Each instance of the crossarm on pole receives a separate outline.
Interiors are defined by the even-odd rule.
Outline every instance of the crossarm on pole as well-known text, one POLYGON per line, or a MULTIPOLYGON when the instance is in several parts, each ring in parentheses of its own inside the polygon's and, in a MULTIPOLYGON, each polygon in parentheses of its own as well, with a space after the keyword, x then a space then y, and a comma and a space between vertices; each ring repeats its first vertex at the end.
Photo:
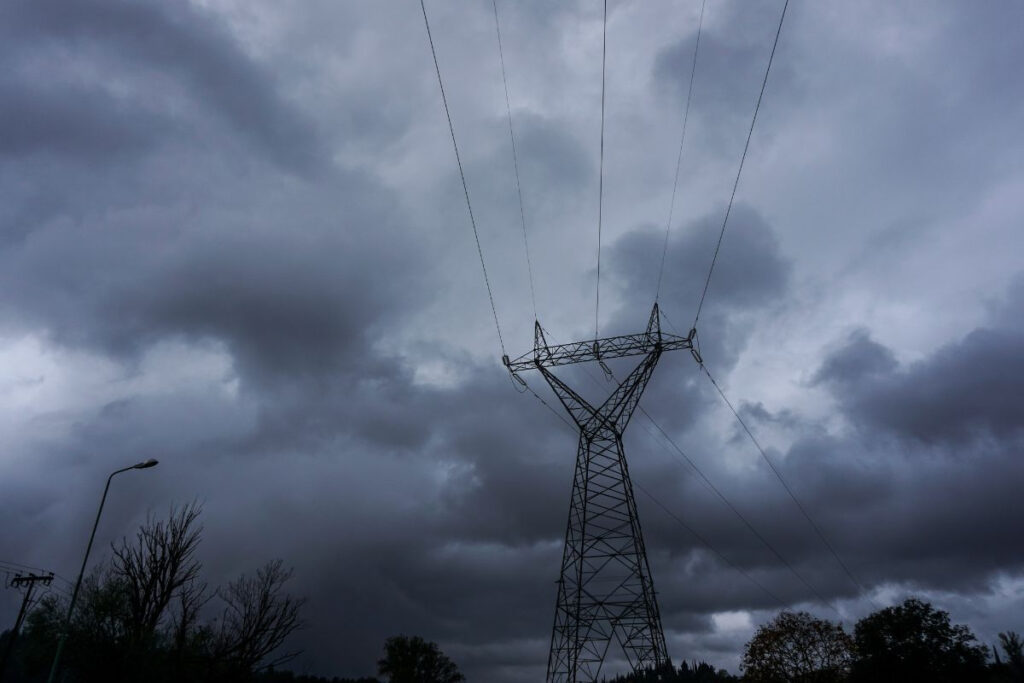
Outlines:
POLYGON ((657 317, 656 304, 647 330, 641 333, 625 335, 553 345, 548 345, 538 324, 536 325, 534 350, 514 359, 503 358, 503 361, 512 373, 544 367, 552 367, 591 361, 601 361, 609 359, 649 354, 657 349, 663 352, 672 350, 693 348, 693 331, 686 337, 661 332, 657 317))

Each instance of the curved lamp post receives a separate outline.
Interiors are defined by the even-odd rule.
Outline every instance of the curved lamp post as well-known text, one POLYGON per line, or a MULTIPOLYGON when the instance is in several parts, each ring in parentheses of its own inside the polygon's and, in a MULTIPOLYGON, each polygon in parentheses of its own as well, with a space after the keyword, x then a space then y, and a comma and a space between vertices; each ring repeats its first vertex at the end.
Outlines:
POLYGON ((80 589, 87 563, 107 494, 113 477, 118 474, 129 470, 150 468, 158 465, 158 460, 150 459, 131 466, 114 471, 108 477, 80 570, 74 588, 64 621, 64 627, 61 634, 48 678, 48 683, 54 683, 59 665, 60 658, 66 641, 72 615, 80 589))

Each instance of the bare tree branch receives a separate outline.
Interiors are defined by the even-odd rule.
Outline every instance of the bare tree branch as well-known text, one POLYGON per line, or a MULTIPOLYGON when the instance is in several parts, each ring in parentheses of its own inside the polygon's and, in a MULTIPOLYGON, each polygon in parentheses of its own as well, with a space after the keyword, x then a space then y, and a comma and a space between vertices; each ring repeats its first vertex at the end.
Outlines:
POLYGON ((250 671, 277 665, 294 658, 299 652, 287 652, 267 661, 268 656, 275 652, 289 635, 302 626, 297 613, 306 600, 284 593, 284 585, 292 575, 292 571, 283 569, 282 560, 273 560, 259 569, 254 577, 242 576, 217 593, 225 603, 218 636, 218 655, 250 671))
POLYGON ((174 597, 182 597, 186 608, 181 616, 194 620, 201 603, 203 588, 197 587, 201 564, 194 556, 201 537, 202 527, 196 524, 202 508, 194 502, 179 508, 172 507, 167 520, 157 520, 150 516, 131 542, 126 537, 113 549, 112 574, 124 583, 128 611, 126 627, 129 639, 137 643, 143 643, 153 639, 174 597))

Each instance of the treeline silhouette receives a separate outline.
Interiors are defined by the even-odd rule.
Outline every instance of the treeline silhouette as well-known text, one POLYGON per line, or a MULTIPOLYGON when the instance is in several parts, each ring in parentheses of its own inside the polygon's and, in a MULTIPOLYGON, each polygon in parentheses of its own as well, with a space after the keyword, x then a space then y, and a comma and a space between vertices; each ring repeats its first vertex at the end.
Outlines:
POLYGON ((952 623, 948 614, 917 598, 908 598, 901 604, 881 609, 859 620, 849 635, 839 623, 815 617, 805 612, 782 612, 767 624, 761 626, 746 646, 741 665, 743 680, 761 682, 787 681, 868 683, 894 681, 906 683, 1024 683, 1024 657, 1019 636, 1013 631, 1000 634, 998 647, 981 645, 967 626, 952 623))
POLYGON ((606 679, 607 683, 710 683, 720 681, 739 681, 761 683, 1024 683, 1024 644, 1019 634, 1012 631, 1000 633, 997 644, 987 647, 979 643, 968 627, 951 623, 948 614, 917 598, 909 598, 899 605, 883 608, 857 621, 851 635, 838 623, 815 617, 805 612, 784 611, 759 628, 745 647, 739 678, 706 663, 682 664, 677 670, 672 665, 606 679))
MULTIPOLYGON (((437 645, 417 636, 398 635, 386 640, 375 677, 329 678, 297 674, 281 668, 299 653, 286 647, 286 641, 302 624, 299 613, 304 602, 284 590, 291 574, 278 559, 213 590, 203 581, 196 551, 201 538, 200 507, 194 504, 172 509, 166 519, 149 518, 134 536, 111 545, 111 560, 96 567, 84 581, 70 622, 66 624, 66 648, 57 680, 68 683, 381 683, 462 683, 466 679, 437 645)), ((801 612, 784 611, 759 628, 744 648, 740 677, 704 662, 690 662, 603 679, 608 683, 715 683, 729 681, 807 683, 1024 683, 1024 644, 1018 632, 1003 632, 991 646, 981 645, 967 626, 952 623, 948 614, 921 600, 911 598, 863 617, 848 634, 842 625, 801 612)), ((68 597, 49 594, 31 610, 17 639, 9 630, 0 635, 0 683, 41 683, 47 680, 60 635, 64 631, 68 597)))
MULTIPOLYGON (((65 624, 69 598, 62 595, 48 595, 30 612, 5 664, 4 683, 33 683, 47 680, 62 632, 66 629, 65 648, 56 680, 83 683, 124 681, 154 683, 193 681, 249 682, 254 674, 289 661, 298 653, 282 649, 285 640, 302 624, 298 614, 304 600, 289 595, 284 588, 292 574, 278 559, 213 590, 201 578, 202 567, 195 553, 201 539, 200 506, 191 504, 172 508, 167 519, 148 518, 134 537, 111 545, 111 560, 98 566, 83 581, 70 622, 65 624)), ((12 633, 5 633, 0 652, 7 652, 12 633)))
POLYGON ((608 683, 716 683, 742 680, 721 669, 717 669, 706 662, 695 662, 689 663, 684 661, 677 669, 670 664, 661 668, 653 668, 634 673, 621 675, 611 678, 603 679, 608 683))
MULTIPOLYGON (((62 633, 66 635, 61 665, 55 680, 69 683, 379 683, 378 678, 328 678, 297 674, 280 668, 299 653, 284 646, 289 637, 303 625, 299 614, 305 600, 291 595, 284 589, 292 574, 278 559, 213 590, 202 578, 202 567, 196 553, 202 534, 200 505, 172 507, 167 519, 148 518, 134 537, 112 544, 110 560, 95 567, 83 582, 70 621, 66 620, 69 596, 52 594, 43 598, 30 612, 19 635, 6 630, 0 636, 0 683, 41 683, 48 679, 62 633)), ((386 640, 376 672, 391 683, 460 683, 465 680, 454 663, 433 643, 416 636, 399 635, 386 640)))

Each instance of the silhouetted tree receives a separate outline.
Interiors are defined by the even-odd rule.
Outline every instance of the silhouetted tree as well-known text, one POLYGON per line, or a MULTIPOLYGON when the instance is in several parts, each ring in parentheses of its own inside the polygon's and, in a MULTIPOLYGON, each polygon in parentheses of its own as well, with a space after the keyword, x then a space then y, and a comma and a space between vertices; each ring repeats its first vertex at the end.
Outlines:
MULTIPOLYGON (((194 555, 202 534, 198 522, 200 508, 194 504, 172 509, 166 520, 148 519, 133 539, 114 544, 112 562, 94 569, 84 581, 70 625, 62 665, 70 682, 156 683, 251 680, 253 672, 289 658, 294 652, 274 658, 274 653, 299 625, 298 612, 303 602, 284 593, 284 585, 291 575, 278 560, 267 564, 250 577, 244 576, 211 595, 199 578, 201 566, 194 555), (224 613, 218 624, 200 622, 200 608, 215 596, 224 602, 224 613)), ((24 639, 19 639, 20 677, 27 681, 45 680, 66 610, 64 597, 48 596, 27 618, 24 639)))
POLYGON ((426 641, 418 636, 410 637, 399 635, 387 639, 385 643, 385 656, 378 661, 378 674, 387 677, 388 683, 460 683, 466 680, 456 666, 447 656, 443 654, 435 643, 426 641))
POLYGON ((805 683, 827 683, 846 680, 853 655, 853 641, 840 625, 813 616, 808 613, 784 611, 769 623, 760 627, 746 646, 741 665, 745 680, 768 683, 782 682, 805 683))
POLYGON ((974 636, 966 626, 951 624, 948 613, 933 608, 930 604, 911 597, 899 606, 885 608, 862 619, 855 626, 856 659, 852 671, 852 680, 859 682, 948 683, 986 680, 986 649, 976 643, 974 636))
POLYGON ((294 658, 299 652, 281 653, 271 661, 267 660, 291 633, 300 627, 299 611, 305 600, 292 597, 284 592, 285 583, 290 579, 293 571, 283 569, 282 560, 276 560, 262 566, 253 577, 242 576, 217 594, 225 603, 215 647, 218 658, 232 662, 246 672, 281 664, 294 658))
MULTIPOLYGON (((131 643, 150 644, 156 636, 158 628, 169 615, 169 607, 173 599, 201 592, 196 587, 201 566, 195 556, 202 530, 197 521, 202 509, 194 503, 172 509, 167 520, 158 520, 150 516, 140 528, 133 542, 126 538, 113 548, 111 575, 124 599, 126 610, 123 621, 126 636, 131 643)), ((190 609, 184 612, 186 623, 195 612, 190 609)), ((187 604, 194 601, 186 598, 187 604)))
POLYGON ((716 670, 713 666, 705 662, 696 662, 688 663, 684 661, 678 669, 674 669, 670 663, 663 667, 647 669, 627 674, 618 675, 613 678, 607 679, 606 683, 728 683, 740 680, 723 669, 716 670))
POLYGON ((330 678, 308 675, 296 674, 290 671, 284 670, 273 670, 272 668, 255 675, 252 680, 253 683, 381 683, 378 679, 370 677, 350 678, 344 678, 334 677, 330 678))
POLYGON ((693 661, 691 665, 684 661, 681 665, 676 675, 676 683, 726 683, 739 680, 738 678, 730 674, 724 669, 715 669, 710 663, 693 661))
POLYGON ((996 663, 993 668, 999 675, 998 680, 1016 683, 1024 683, 1024 643, 1018 633, 1011 631, 998 634, 1000 646, 1004 654, 1001 659, 998 650, 993 646, 993 653, 996 663))

